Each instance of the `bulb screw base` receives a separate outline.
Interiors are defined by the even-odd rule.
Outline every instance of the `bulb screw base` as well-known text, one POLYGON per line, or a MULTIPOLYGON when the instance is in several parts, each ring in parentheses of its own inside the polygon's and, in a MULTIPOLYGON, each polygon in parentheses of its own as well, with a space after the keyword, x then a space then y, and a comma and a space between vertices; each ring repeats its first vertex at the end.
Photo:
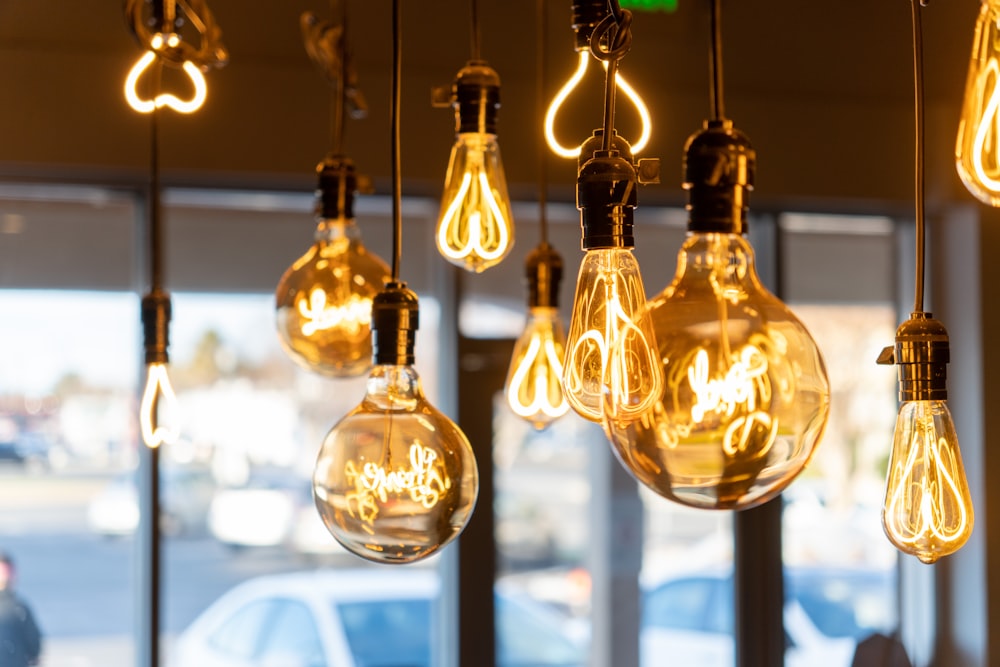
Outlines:
POLYGON ((500 105, 500 78, 497 72, 483 60, 470 60, 458 73, 450 89, 439 87, 432 90, 432 105, 438 107, 454 107, 456 114, 456 133, 477 133, 496 134, 498 112, 500 105))
POLYGON ((885 347, 876 361, 879 365, 898 365, 899 400, 904 402, 929 400, 942 401, 947 400, 947 365, 950 360, 950 349, 947 331, 941 322, 933 318, 930 313, 915 312, 897 328, 894 346, 885 347))
POLYGON ((579 169, 577 185, 577 208, 581 211, 582 249, 587 250, 598 248, 634 248, 633 223, 634 210, 637 204, 637 173, 631 162, 624 158, 615 150, 606 152, 599 151, 579 169))
POLYGON ((316 167, 318 182, 316 193, 315 213, 317 217, 325 219, 349 219, 354 217, 354 200, 357 193, 372 193, 370 178, 358 174, 353 161, 346 156, 329 154, 316 167))
POLYGON ((169 294, 159 289, 154 289, 141 299, 141 320, 143 331, 144 361, 145 365, 168 363, 169 328, 171 316, 171 302, 169 294))
POLYGON ((685 148, 683 186, 688 192, 689 232, 745 234, 747 230, 748 196, 754 185, 756 162, 756 154, 747 137, 733 126, 730 120, 705 121, 702 129, 688 138, 685 148))
POLYGON ((405 282, 391 281, 374 298, 372 304, 372 325, 374 365, 387 365, 408 366, 414 363, 415 334, 419 324, 419 308, 417 295, 407 287, 405 282))
POLYGON ((525 273, 529 289, 529 308, 541 307, 546 308, 558 308, 559 287, 561 282, 563 270, 563 262, 560 254, 551 244, 544 242, 538 245, 528 254, 525 264, 525 273))

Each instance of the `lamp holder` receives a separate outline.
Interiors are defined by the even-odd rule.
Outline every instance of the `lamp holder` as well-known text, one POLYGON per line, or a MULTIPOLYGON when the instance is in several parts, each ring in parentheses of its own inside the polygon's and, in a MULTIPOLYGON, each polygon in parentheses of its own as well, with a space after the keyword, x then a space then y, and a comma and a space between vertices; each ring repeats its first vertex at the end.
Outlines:
POLYGON ((528 308, 558 308, 559 289, 563 272, 563 259, 554 246, 546 242, 542 242, 528 254, 525 264, 525 274, 529 290, 528 308))
POLYGON ((705 121, 701 130, 690 136, 685 145, 683 188, 688 191, 689 232, 747 234, 748 196, 754 185, 756 162, 756 154, 747 137, 727 119, 705 121))
POLYGON ((356 193, 370 194, 373 190, 371 179, 364 175, 358 174, 353 161, 348 156, 329 154, 317 165, 318 185, 316 192, 315 214, 319 219, 349 219, 354 217, 354 201, 356 193))
POLYGON ((374 358, 374 364, 408 366, 414 363, 415 334, 419 324, 419 308, 417 294, 407 287, 405 282, 395 280, 386 283, 383 289, 373 298, 371 315, 374 358))
POLYGON ((571 24, 574 34, 574 50, 578 52, 590 49, 591 37, 596 26, 607 17, 610 11, 607 0, 573 0, 571 8, 571 24))
POLYGON ((155 287, 141 299, 141 320, 143 332, 144 363, 148 365, 153 364, 164 364, 168 363, 169 325, 172 310, 170 297, 168 293, 155 287))
POLYGON ((597 151, 579 170, 577 182, 577 208, 581 211, 582 249, 587 250, 603 248, 634 248, 633 225, 633 216, 637 201, 638 176, 633 164, 617 151, 607 151, 597 151))
POLYGON ((498 111, 500 107, 500 78, 498 73, 483 60, 470 60, 457 74, 451 87, 437 87, 432 90, 432 104, 436 107, 451 107, 455 109, 456 117, 456 133, 477 133, 496 134, 498 111))
POLYGON ((951 359, 948 335, 944 325, 927 312, 913 312, 908 319, 897 328, 894 345, 884 348, 877 359, 879 365, 898 365, 899 401, 947 400, 947 365, 951 359))

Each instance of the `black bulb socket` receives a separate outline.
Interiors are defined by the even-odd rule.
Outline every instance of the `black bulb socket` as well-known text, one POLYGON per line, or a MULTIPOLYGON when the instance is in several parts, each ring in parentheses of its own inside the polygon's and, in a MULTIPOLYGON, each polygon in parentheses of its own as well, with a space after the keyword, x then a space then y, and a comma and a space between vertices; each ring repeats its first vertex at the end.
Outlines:
POLYGON ((374 298, 372 305, 372 328, 374 364, 379 365, 389 365, 408 366, 414 363, 415 334, 419 323, 419 307, 417 294, 408 288, 405 282, 390 281, 374 298))
POLYGON ((354 204, 355 196, 359 188, 359 178, 353 161, 346 156, 334 155, 328 155, 317 165, 318 185, 316 193, 315 213, 317 217, 325 219, 350 219, 354 217, 354 204))
MULTIPOLYGON (((603 150, 604 138, 604 128, 599 128, 594 130, 591 136, 587 138, 581 146, 578 161, 578 171, 582 169, 585 164, 599 152, 603 150)), ((634 157, 630 143, 613 129, 612 131, 611 150, 617 151, 619 155, 630 163, 634 163, 634 157)))
POLYGON ((692 232, 738 234, 746 234, 750 192, 754 185, 756 162, 756 154, 747 137, 727 120, 705 121, 702 129, 688 138, 685 147, 683 188, 688 191, 688 203, 686 207, 689 213, 688 230, 692 232))
POLYGON ((558 294, 563 272, 563 262, 560 254, 551 244, 544 242, 538 245, 528 254, 525 264, 525 271, 529 292, 529 308, 541 307, 546 308, 558 308, 558 294))
POLYGON ((950 360, 950 349, 948 335, 944 325, 929 313, 915 312, 897 328, 894 346, 884 348, 876 363, 898 366, 899 401, 947 400, 947 365, 950 360))
POLYGON ((498 73, 483 60, 471 60, 458 73, 452 87, 452 104, 456 111, 456 133, 477 133, 496 134, 498 113, 500 105, 500 79, 498 73))
POLYGON ((582 241, 581 248, 585 250, 604 248, 634 248, 633 223, 634 210, 637 203, 637 188, 638 182, 635 168, 630 161, 624 158, 616 151, 598 151, 579 170, 577 184, 577 207, 581 213, 582 241))
POLYGON ((591 37, 596 26, 608 15, 610 10, 607 0, 573 0, 571 8, 571 25, 574 32, 574 49, 578 52, 590 49, 591 37))
POLYGON ((171 301, 168 293, 155 288, 141 299, 141 320, 143 332, 144 364, 168 364, 169 326, 171 315, 171 301))

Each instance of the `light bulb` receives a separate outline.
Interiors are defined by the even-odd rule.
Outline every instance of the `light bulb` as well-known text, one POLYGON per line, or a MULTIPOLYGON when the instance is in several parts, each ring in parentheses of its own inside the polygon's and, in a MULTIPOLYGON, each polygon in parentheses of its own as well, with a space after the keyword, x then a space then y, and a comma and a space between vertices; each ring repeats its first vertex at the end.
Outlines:
POLYGON ((371 302, 389 276, 389 267, 364 247, 353 213, 353 201, 357 178, 352 161, 342 157, 328 157, 318 166, 317 226, 314 245, 283 274, 275 291, 278 336, 286 353, 306 369, 331 377, 348 377, 363 374, 371 368, 371 302))
POLYGON ((970 537, 974 522, 973 506, 962 463, 956 431, 947 403, 946 366, 950 357, 948 336, 943 324, 927 313, 916 312, 897 329, 895 345, 884 349, 877 363, 897 365, 900 403, 888 469, 882 516, 883 527, 890 542, 900 550, 930 564, 960 549, 970 537))
POLYGON ((314 498, 319 514, 331 534, 349 551, 371 561, 395 564, 414 562, 431 555, 458 536, 470 518, 478 495, 478 471, 471 446, 459 427, 430 404, 424 396, 413 363, 413 345, 418 313, 416 296, 401 283, 391 283, 376 298, 373 311, 375 359, 362 403, 336 424, 325 438, 315 466, 313 481, 314 498))
POLYGON ((645 292, 638 263, 633 254, 632 218, 636 202, 637 178, 633 166, 614 150, 607 154, 599 153, 583 165, 578 176, 577 205, 580 210, 585 254, 578 274, 563 371, 563 387, 570 406, 585 419, 600 421, 603 417, 625 423, 639 417, 659 396, 663 378, 656 352, 656 342, 646 308, 645 292))
POLYGON ((150 99, 143 99, 137 91, 138 83, 143 74, 158 57, 158 52, 165 47, 175 48, 181 43, 178 35, 172 33, 165 35, 157 33, 153 37, 150 45, 151 49, 143 54, 133 66, 127 76, 124 89, 126 100, 133 109, 142 113, 148 113, 165 106, 171 108, 180 113, 192 113, 202 106, 207 96, 207 86, 204 76, 197 66, 189 60, 185 60, 181 65, 191 82, 194 89, 190 99, 184 101, 171 93, 161 93, 150 99))
POLYGON ((663 496, 689 506, 710 509, 743 509, 765 502, 782 491, 808 463, 824 431, 829 409, 829 384, 821 354, 806 328, 781 301, 761 286, 754 264, 754 251, 743 235, 747 192, 752 185, 754 154, 745 138, 728 121, 710 124, 687 143, 685 187, 690 191, 689 233, 679 253, 676 274, 671 284, 648 304, 665 382, 651 409, 629 424, 605 423, 618 457, 639 481, 663 496))
POLYGON ((452 88, 452 105, 456 110, 456 136, 447 171, 436 235, 437 248, 446 260, 469 271, 477 273, 497 264, 510 252, 514 239, 514 230, 505 176, 496 133, 496 118, 499 105, 499 78, 496 72, 480 61, 472 61, 461 70, 452 88))
POLYGON ((505 394, 509 405, 514 414, 528 421, 537 429, 543 429, 570 409, 562 388, 563 360, 565 352, 565 337, 557 306, 557 293, 562 271, 561 257, 550 244, 543 243, 530 253, 525 264, 530 290, 528 319, 524 330, 515 345, 505 385, 505 394))
POLYGON ((1000 207, 1000 85, 1000 61, 1000 0, 988 0, 982 3, 976 26, 956 144, 956 161, 958 173, 969 191, 984 203, 1000 207))
POLYGON ((147 379, 140 406, 140 428, 143 441, 149 448, 155 448, 162 444, 175 444, 179 437, 179 430, 176 425, 177 413, 177 399, 172 387, 165 364, 149 364, 147 368, 147 379))

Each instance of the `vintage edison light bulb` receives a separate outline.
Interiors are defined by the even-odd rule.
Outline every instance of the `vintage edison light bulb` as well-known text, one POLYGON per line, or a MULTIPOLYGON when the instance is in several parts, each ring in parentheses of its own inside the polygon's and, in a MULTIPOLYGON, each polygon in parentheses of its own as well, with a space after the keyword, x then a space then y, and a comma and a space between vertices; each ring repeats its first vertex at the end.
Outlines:
POLYGON ((309 370, 331 377, 349 377, 363 374, 371 368, 370 312, 372 300, 389 276, 388 266, 364 247, 353 213, 353 202, 358 180, 353 164, 347 157, 328 157, 318 166, 319 186, 317 193, 317 226, 314 245, 285 271, 276 288, 276 323, 282 347, 293 360, 309 370))
POLYGON ((402 283, 391 283, 376 296, 373 308, 375 356, 363 401, 330 430, 324 441, 316 463, 313 480, 314 499, 322 521, 341 545, 358 556, 372 561, 395 564, 410 563, 431 555, 458 536, 471 516, 478 494, 478 470, 471 446, 459 427, 426 400, 413 364, 413 349, 418 317, 417 296, 402 283))
POLYGON ((146 368, 146 382, 140 405, 140 431, 144 444, 152 449, 164 444, 173 444, 179 439, 179 427, 178 402, 168 374, 168 328, 171 312, 170 296, 162 290, 155 289, 143 297, 141 304, 141 317, 144 333, 144 352, 146 368))
POLYGON ((696 508, 739 509, 755 506, 777 495, 806 466, 824 430, 829 410, 829 386, 822 357, 808 331, 789 309, 762 286, 755 270, 753 250, 745 238, 746 193, 751 188, 755 156, 746 138, 727 121, 713 121, 688 141, 685 164, 690 216, 687 237, 679 253, 677 271, 672 283, 648 304, 665 382, 652 407, 638 419, 622 426, 608 420, 606 427, 618 457, 641 483, 668 498, 696 508))
POLYGON ((898 364, 900 403, 888 469, 882 520, 885 533, 892 544, 905 553, 915 556, 924 563, 931 563, 960 549, 970 537, 974 522, 973 506, 961 458, 957 434, 946 400, 946 366, 949 356, 947 333, 942 324, 925 313, 914 313, 897 331, 895 347, 886 348, 878 362, 898 364))
POLYGON ((651 405, 659 394, 663 378, 650 319, 645 308, 645 294, 638 263, 633 254, 633 214, 636 203, 637 178, 634 167, 616 151, 597 151, 581 168, 578 176, 577 205, 581 212, 583 258, 577 281, 563 372, 563 387, 570 406, 585 419, 600 422, 603 416, 618 422, 626 422, 637 417, 651 405))
MULTIPOLYGON (((574 48, 578 57, 577 67, 553 98, 546 111, 544 122, 544 132, 547 143, 552 151, 561 157, 576 158, 582 154, 586 160, 590 155, 578 144, 562 145, 556 136, 557 117, 564 108, 575 108, 566 101, 583 83, 589 68, 600 73, 600 80, 604 81, 604 72, 600 68, 607 69, 607 62, 599 62, 590 53, 590 43, 594 28, 608 15, 609 9, 607 0, 573 0, 572 5, 572 28, 574 32, 574 48)), ((641 126, 640 135, 632 144, 632 151, 640 153, 650 140, 652 123, 648 108, 641 97, 618 71, 615 78, 615 87, 631 102, 639 116, 641 126)))
POLYGON ((452 89, 452 104, 456 111, 456 137, 447 171, 436 235, 437 248, 446 260, 469 271, 478 273, 499 263, 511 250, 514 240, 514 229, 506 182, 496 130, 500 83, 498 73, 481 61, 470 61, 459 73, 452 89))
POLYGON ((529 310, 527 323, 515 346, 505 385, 505 393, 509 405, 513 413, 530 423, 540 431, 569 410, 562 387, 563 358, 565 351, 565 335, 558 311, 558 290, 562 274, 562 259, 553 246, 543 242, 531 252, 526 261, 526 274, 529 287, 529 310))
POLYGON ((984 203, 1000 207, 1000 85, 1000 63, 998 59, 1000 48, 1000 0, 987 0, 982 3, 976 26, 956 144, 956 161, 958 173, 969 191, 984 203))

